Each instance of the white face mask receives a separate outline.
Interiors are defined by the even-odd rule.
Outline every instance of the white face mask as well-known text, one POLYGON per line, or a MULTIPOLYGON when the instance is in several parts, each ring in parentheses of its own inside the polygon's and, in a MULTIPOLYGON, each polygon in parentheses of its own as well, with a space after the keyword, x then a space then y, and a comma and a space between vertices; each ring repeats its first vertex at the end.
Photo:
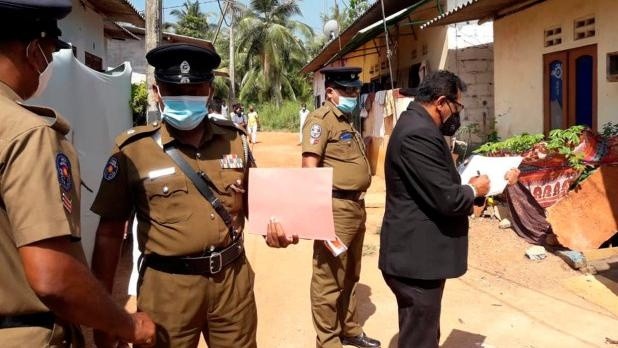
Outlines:
MULTIPOLYGON (((47 64, 46 68, 41 72, 39 72, 39 81, 38 86, 35 92, 30 98, 35 98, 41 96, 45 90, 52 76, 53 70, 53 62, 48 61, 40 45, 37 42, 37 45, 47 64)), ((29 52, 29 44, 27 50, 29 52)))

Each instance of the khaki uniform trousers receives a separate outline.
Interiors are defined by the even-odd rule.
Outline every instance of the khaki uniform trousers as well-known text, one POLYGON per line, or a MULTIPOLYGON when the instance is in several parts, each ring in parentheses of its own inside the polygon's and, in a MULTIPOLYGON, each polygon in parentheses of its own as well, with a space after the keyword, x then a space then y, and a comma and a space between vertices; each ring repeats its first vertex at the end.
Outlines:
POLYGON ((185 275, 165 273, 149 268, 145 270, 139 289, 137 302, 139 310, 147 313, 157 325, 157 348, 196 348, 202 333, 209 348, 256 348, 257 313, 253 289, 254 281, 254 273, 244 255, 243 255, 216 275, 185 275))
POLYGON ((341 199, 333 199, 333 211, 336 234, 349 250, 335 258, 322 241, 314 241, 313 262, 313 273, 311 281, 310 292, 313 321, 317 333, 316 342, 316 347, 321 348, 342 347, 340 336, 352 337, 360 335, 363 331, 357 320, 355 289, 360 277, 362 250, 365 231, 366 215, 364 201, 358 202, 341 199))
POLYGON ((52 330, 41 327, 27 327, 0 329, 0 346, 4 348, 23 348, 27 347, 46 348, 85 348, 85 340, 78 326, 70 325, 63 325, 55 324, 52 330))

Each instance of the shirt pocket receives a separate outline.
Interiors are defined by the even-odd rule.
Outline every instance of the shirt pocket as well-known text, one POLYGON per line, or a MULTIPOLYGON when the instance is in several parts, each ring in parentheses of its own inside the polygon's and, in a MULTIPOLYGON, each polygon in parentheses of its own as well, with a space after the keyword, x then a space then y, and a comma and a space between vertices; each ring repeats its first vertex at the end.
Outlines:
POLYGON ((244 174, 245 168, 229 169, 222 169, 219 173, 218 180, 214 183, 219 191, 225 193, 220 198, 226 209, 231 212, 236 213, 242 210, 243 200, 243 194, 239 192, 234 191, 230 186, 236 183, 240 179, 241 185, 245 185, 244 178, 244 174))
POLYGON ((144 186, 148 202, 149 215, 152 219, 161 224, 168 224, 180 222, 189 219, 192 214, 192 208, 189 199, 187 183, 187 179, 183 176, 179 175, 162 177, 152 180, 148 179, 144 182, 144 186))
POLYGON ((354 160, 360 156, 360 152, 357 144, 355 138, 355 134, 351 131, 341 131, 336 133, 332 140, 328 145, 331 156, 343 160, 354 160))

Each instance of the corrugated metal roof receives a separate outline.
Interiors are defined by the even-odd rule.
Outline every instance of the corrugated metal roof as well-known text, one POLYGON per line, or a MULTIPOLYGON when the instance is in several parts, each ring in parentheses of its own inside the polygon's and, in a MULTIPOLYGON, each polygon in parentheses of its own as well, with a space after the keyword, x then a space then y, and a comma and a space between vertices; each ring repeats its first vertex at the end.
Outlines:
POLYGON ((137 11, 130 1, 126 0, 88 0, 88 2, 94 6, 96 10, 112 21, 117 22, 126 22, 141 27, 145 27, 145 21, 141 14, 137 11))
MULTIPOLYGON (((377 36, 384 33, 384 20, 380 19, 380 20, 363 29, 359 30, 353 38, 334 56, 325 63, 326 66, 339 58, 351 52, 377 36)), ((422 1, 415 4, 393 14, 387 17, 386 18, 386 26, 390 27, 395 24, 401 22, 402 20, 424 4, 424 2, 422 1)))
POLYGON ((509 8, 514 8, 513 12, 521 10, 546 0, 468 0, 468 1, 444 13, 421 25, 421 30, 431 26, 445 25, 473 20, 488 19, 493 19, 510 13, 500 13, 509 8))
MULTIPOLYGON (((208 40, 191 37, 177 34, 169 32, 162 32, 162 40, 173 43, 187 43, 196 45, 202 47, 206 47, 212 49, 214 49, 212 42, 208 40)), ((131 33, 140 36, 144 36, 146 32, 144 28, 134 26, 125 24, 120 24, 122 28, 131 33)))
MULTIPOLYGON (((382 13, 380 1, 376 1, 363 15, 358 18, 336 38, 328 43, 308 64, 304 66, 301 72, 306 73, 314 72, 320 69, 340 51, 339 44, 343 46, 348 44, 360 30, 382 19, 382 13)), ((389 16, 399 11, 408 7, 414 3, 425 2, 429 0, 410 1, 394 0, 384 0, 384 5, 385 15, 389 16)))

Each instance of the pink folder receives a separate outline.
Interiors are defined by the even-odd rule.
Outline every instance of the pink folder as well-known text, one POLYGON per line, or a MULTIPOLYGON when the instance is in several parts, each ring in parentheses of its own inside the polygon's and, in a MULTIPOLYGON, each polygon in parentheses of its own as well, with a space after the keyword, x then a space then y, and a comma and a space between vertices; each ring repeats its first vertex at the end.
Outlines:
POLYGON ((248 199, 249 213, 248 233, 266 235, 267 227, 271 217, 275 217, 282 226, 288 236, 296 234, 302 239, 323 240, 335 240, 334 223, 332 209, 332 168, 250 168, 249 177, 249 195, 248 199))

